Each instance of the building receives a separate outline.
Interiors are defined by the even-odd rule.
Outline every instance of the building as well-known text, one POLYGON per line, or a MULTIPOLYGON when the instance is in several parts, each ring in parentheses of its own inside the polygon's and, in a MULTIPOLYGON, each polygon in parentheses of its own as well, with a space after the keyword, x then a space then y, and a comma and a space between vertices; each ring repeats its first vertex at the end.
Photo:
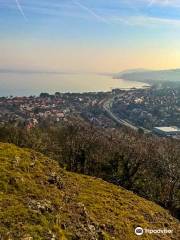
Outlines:
POLYGON ((180 135, 180 129, 177 127, 173 126, 170 126, 166 127, 155 127, 153 131, 155 133, 161 136, 171 137, 180 135))

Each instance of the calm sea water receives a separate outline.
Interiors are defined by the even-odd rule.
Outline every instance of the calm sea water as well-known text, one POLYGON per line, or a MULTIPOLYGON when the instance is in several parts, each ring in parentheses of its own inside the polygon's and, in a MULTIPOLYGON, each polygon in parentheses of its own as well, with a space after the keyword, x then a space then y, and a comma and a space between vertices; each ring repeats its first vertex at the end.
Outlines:
POLYGON ((45 74, 39 73, 33 74, 29 74, 23 73, 25 74, 5 73, 0 73, 0 96, 7 96, 11 95, 16 96, 21 96, 38 95, 42 92, 54 93, 58 91, 61 92, 89 92, 108 91, 114 88, 127 89, 135 87, 141 88, 148 84, 137 82, 131 82, 126 80, 118 79, 114 79, 110 76, 101 75, 95 74, 45 74))

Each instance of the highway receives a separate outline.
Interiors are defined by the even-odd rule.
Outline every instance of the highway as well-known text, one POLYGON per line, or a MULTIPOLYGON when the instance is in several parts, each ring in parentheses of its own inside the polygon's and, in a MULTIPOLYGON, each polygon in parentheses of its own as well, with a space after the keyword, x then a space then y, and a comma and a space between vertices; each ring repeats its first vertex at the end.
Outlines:
MULTIPOLYGON (((111 110, 112 104, 114 100, 114 97, 113 97, 109 99, 105 101, 104 100, 103 107, 103 108, 112 120, 113 119, 117 124, 121 125, 131 128, 133 130, 138 131, 139 129, 139 128, 128 122, 124 120, 117 117, 111 110)), ((144 132, 144 133, 149 134, 147 133, 151 133, 151 131, 147 129, 142 128, 144 132)))

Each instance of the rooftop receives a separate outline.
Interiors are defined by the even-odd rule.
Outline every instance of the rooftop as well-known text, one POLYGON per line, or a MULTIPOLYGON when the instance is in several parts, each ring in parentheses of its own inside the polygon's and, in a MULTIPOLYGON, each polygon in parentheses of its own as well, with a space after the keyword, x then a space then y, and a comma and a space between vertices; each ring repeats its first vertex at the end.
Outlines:
POLYGON ((155 129, 160 131, 167 132, 167 133, 170 132, 180 132, 180 129, 178 127, 174 126, 170 126, 168 127, 155 127, 155 129))

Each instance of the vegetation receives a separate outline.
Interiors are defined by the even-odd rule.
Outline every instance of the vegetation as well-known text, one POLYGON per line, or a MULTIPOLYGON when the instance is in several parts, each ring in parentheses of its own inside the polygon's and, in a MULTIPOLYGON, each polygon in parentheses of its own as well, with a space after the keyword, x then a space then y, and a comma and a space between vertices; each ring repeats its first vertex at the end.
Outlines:
MULTIPOLYGON (((54 161, 32 150, 26 149, 21 149, 13 145, 0 143, 0 223, 0 239, 25 240, 50 240, 60 240, 77 239, 88 240, 97 239, 101 240, 120 239, 127 240, 132 239, 137 239, 134 233, 134 228, 138 226, 147 227, 151 229, 165 228, 174 230, 173 234, 161 236, 161 239, 178 239, 178 221, 171 217, 166 210, 153 203, 143 199, 128 191, 99 179, 67 172, 59 167, 56 161, 54 161)), ((144 235, 143 239, 155 240, 160 239, 160 235, 144 235)))
POLYGON ((13 143, 21 147, 28 147, 40 152, 58 161, 61 167, 74 172, 98 177, 132 191, 145 198, 155 202, 169 210, 173 216, 180 218, 180 142, 168 139, 157 138, 130 131, 110 129, 104 130, 89 125, 80 121, 74 123, 54 126, 45 125, 39 128, 35 128, 29 131, 20 127, 15 128, 9 125, 1 127, 0 132, 0 141, 13 143))

